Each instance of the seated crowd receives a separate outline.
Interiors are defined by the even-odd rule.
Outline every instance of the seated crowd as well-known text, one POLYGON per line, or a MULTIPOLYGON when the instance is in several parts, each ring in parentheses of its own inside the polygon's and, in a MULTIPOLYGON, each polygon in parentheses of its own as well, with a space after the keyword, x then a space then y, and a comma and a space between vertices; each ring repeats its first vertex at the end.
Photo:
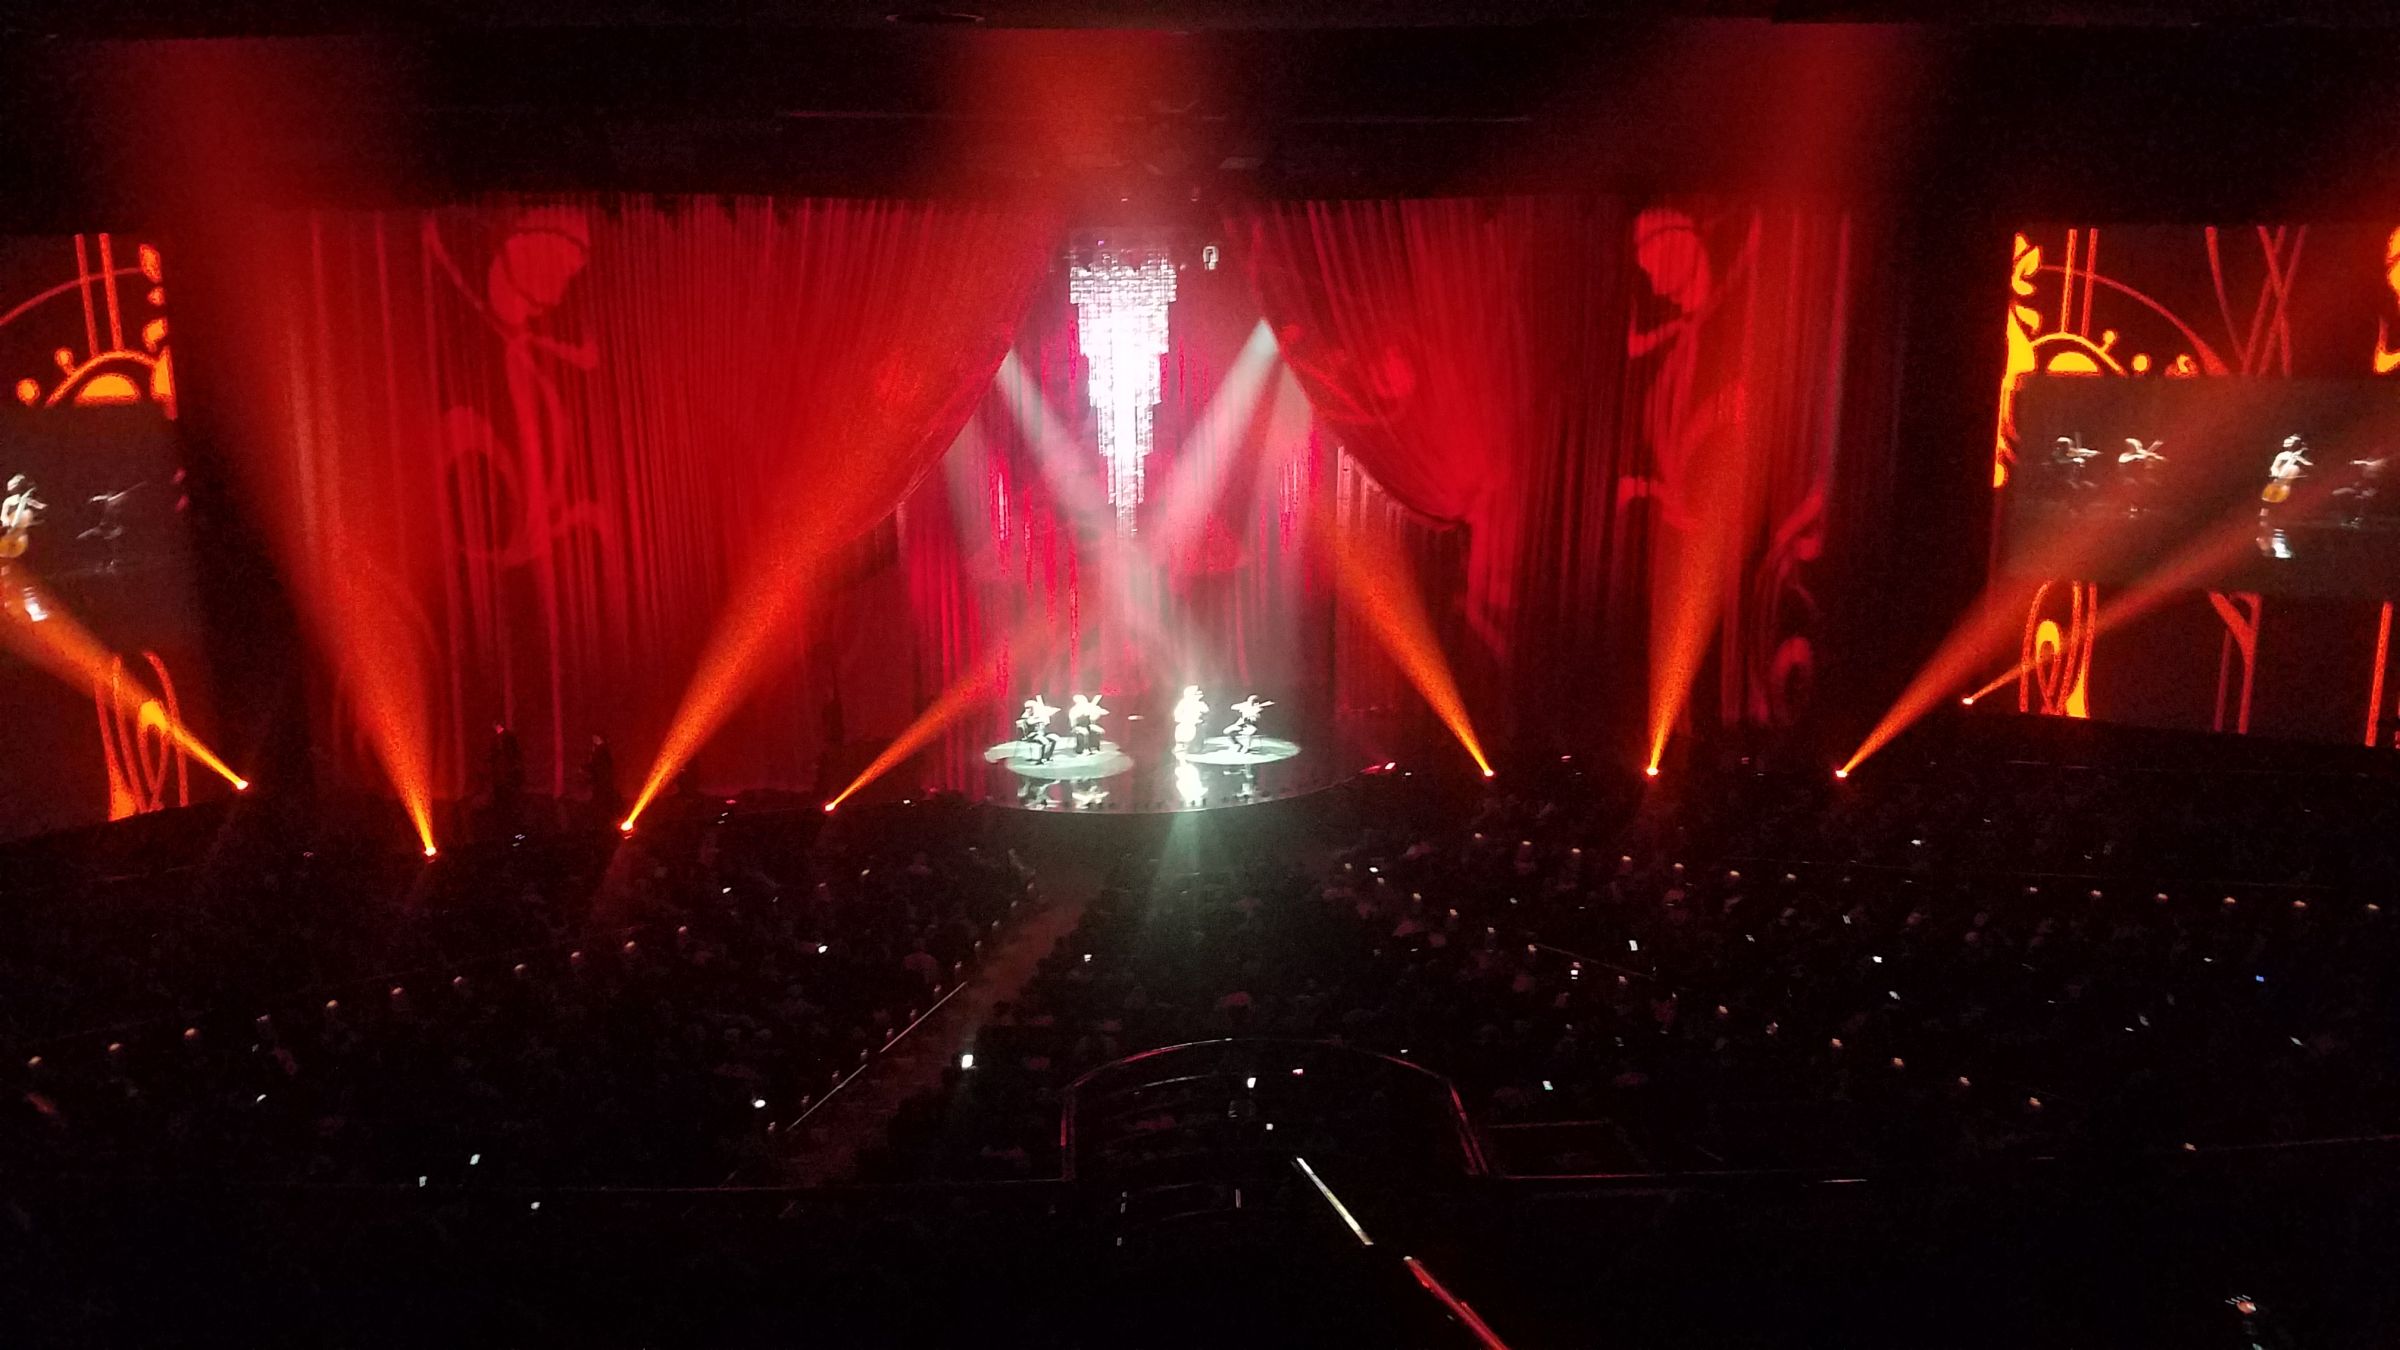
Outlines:
POLYGON ((1231 1034, 1324 1037, 1411 1059, 1451 1078, 1494 1142, 1499 1167, 1529 1172, 1864 1167, 2096 1153, 2158 1153, 2385 1132, 2400 1118, 2389 969, 2400 942, 2372 883, 2384 794, 2293 782, 2243 801, 2248 829, 2212 829, 2229 811, 2222 785, 2092 773, 2072 785, 1947 776, 1935 768, 1857 790, 1744 775, 1680 808, 1594 790, 1570 773, 1442 827, 1373 830, 1306 880, 1270 869, 1111 887, 977 1046, 975 1066, 903 1112, 870 1178, 1053 1175, 1061 1090, 1078 1075, 1126 1053, 1231 1034))
MULTIPOLYGON (((772 1147, 774 1131, 855 1068, 950 985, 1030 891, 1030 875, 1007 852, 978 848, 968 816, 923 810, 904 843, 820 844, 782 874, 729 850, 701 849, 698 862, 651 867, 607 902, 591 902, 600 878, 568 855, 514 849, 449 877, 453 902, 479 917, 439 920, 446 959, 404 971, 288 982, 280 993, 38 1043, 14 1057, 4 1148, 52 1173, 254 1182, 719 1184, 772 1147)), ((239 926, 202 924, 221 953, 239 926)), ((420 928, 429 897, 412 893, 420 928)), ((411 913, 407 894, 384 913, 411 913)))

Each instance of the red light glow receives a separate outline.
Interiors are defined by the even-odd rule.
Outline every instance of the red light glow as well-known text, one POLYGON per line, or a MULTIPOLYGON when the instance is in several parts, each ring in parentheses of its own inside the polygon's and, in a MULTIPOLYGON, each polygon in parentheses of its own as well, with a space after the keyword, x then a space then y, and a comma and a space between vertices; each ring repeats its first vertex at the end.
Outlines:
POLYGON ((1315 535, 1326 541, 1340 596, 1357 610, 1379 642, 1488 779, 1495 774, 1474 729, 1424 607, 1401 557, 1386 538, 1328 520, 1321 523, 1315 535))
POLYGON ((92 689, 103 702, 135 726, 158 731, 187 755, 242 791, 248 785, 169 710, 169 706, 128 674, 121 659, 61 607, 56 597, 34 581, 19 564, 14 579, 23 589, 26 610, 44 615, 39 621, 12 615, 0 620, 0 644, 71 687, 92 689))

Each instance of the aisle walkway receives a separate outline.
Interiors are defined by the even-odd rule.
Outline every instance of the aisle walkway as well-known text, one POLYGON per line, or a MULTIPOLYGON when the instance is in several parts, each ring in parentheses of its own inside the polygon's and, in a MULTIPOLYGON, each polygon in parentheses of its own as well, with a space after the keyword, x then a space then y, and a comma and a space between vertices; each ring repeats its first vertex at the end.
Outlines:
POLYGON ((782 1161, 779 1180, 791 1185, 822 1185, 850 1180, 858 1153, 882 1141, 890 1118, 907 1099, 938 1087, 944 1069, 971 1045, 996 1004, 1016 998, 1057 940, 1073 929, 1103 880, 1097 870, 1054 862, 1041 866, 1038 881, 1044 908, 1022 922, 970 978, 967 985, 890 1052, 881 1056, 799 1127, 800 1141, 782 1161))

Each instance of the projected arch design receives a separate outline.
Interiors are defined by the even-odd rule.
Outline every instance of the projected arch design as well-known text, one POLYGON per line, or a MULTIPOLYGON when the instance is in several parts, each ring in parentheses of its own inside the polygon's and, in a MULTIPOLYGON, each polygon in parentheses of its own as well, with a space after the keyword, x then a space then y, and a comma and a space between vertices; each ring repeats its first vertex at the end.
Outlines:
POLYGON ((2233 730, 2238 734, 2249 734, 2258 640, 2263 601, 2257 592, 2209 593, 2210 604, 2224 624, 2212 729, 2221 732, 2226 730, 2229 700, 2234 707, 2233 730), (2238 686, 2234 684, 2238 662, 2238 686))
POLYGON ((175 740, 169 728, 182 725, 180 704, 169 669, 155 652, 142 652, 159 692, 154 696, 128 672, 125 660, 119 656, 105 677, 96 679, 93 692, 108 786, 108 818, 112 821, 189 803, 189 755, 175 740))
POLYGON ((2095 583, 2045 581, 2036 590, 2026 616, 2020 661, 2019 710, 2048 716, 2089 717, 2088 680, 2099 619, 2098 587, 2095 583))
POLYGON ((161 254, 153 244, 136 244, 130 265, 123 260, 115 236, 102 232, 72 236, 72 276, 15 301, 0 317, 0 357, 19 372, 12 391, 21 406, 42 409, 151 404, 170 420, 177 416, 176 387, 165 312, 166 295, 161 254))
POLYGON ((2042 243, 2020 232, 2013 239, 2005 328, 2006 358, 2000 392, 1992 487, 2005 487, 2019 456, 2014 400, 2023 378, 2034 373, 2172 377, 2292 374, 2290 300, 2306 240, 2306 226, 2275 226, 2230 233, 2249 242, 2239 259, 2229 259, 2228 232, 2212 226, 2197 229, 2198 261, 2206 267, 2216 314, 2197 319, 2101 267, 2102 229, 2065 228, 2055 264, 2042 243), (2245 279, 2257 273, 2248 287, 2235 279, 2237 261, 2245 279))

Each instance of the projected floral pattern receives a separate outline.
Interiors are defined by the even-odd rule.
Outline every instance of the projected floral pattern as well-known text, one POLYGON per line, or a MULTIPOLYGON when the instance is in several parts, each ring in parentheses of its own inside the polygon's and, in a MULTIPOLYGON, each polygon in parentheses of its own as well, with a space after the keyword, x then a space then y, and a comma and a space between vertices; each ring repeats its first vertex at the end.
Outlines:
POLYGON ((38 409, 153 404, 170 420, 177 415, 176 390, 167 330, 163 262, 156 246, 135 244, 132 263, 123 262, 115 235, 103 233, 72 235, 70 246, 60 248, 59 270, 73 275, 16 300, 0 316, 0 355, 17 373, 13 392, 19 404, 38 409))
POLYGON ((93 693, 108 782, 108 818, 112 821, 189 803, 189 756, 176 742, 168 729, 181 723, 181 712, 173 678, 159 655, 145 651, 142 656, 155 678, 159 693, 153 697, 129 671, 120 656, 106 678, 95 682, 93 693))
MULTIPOLYGON (((2160 257, 2157 230, 2109 231, 2112 242, 2131 234, 2137 243, 2129 255, 2116 242, 2109 255, 2194 275, 2204 266, 2215 314, 2189 315, 2167 300, 2101 268, 2103 230, 2097 227, 2063 229, 2056 263, 2049 262, 2044 244, 2020 232, 2013 240, 2005 326, 2006 353, 1990 482, 1996 491, 2006 486, 2020 455, 2015 399, 2025 377, 2034 373, 2115 377, 2290 376, 2293 368, 2292 293, 2307 238, 2307 227, 2279 226, 2227 231, 2213 226, 2196 230, 2192 259, 2179 265, 2160 257)), ((2240 659, 2238 731, 2248 729, 2248 695, 2254 676, 2258 600, 2251 596, 2244 630, 2221 600, 2217 608, 2229 625, 2215 722, 2222 730, 2232 660, 2240 659)), ((2090 643, 2083 643, 2071 702, 2041 687, 2029 643, 2052 583, 2043 583, 2028 609, 2028 647, 2020 673, 2020 707, 2051 713, 2086 716, 2081 672, 2089 669, 2090 643)))
POLYGON ((1840 406, 1833 396, 1847 355, 1850 229, 1848 221, 1742 209, 1707 214, 1662 207, 1642 211, 1633 219, 1630 253, 1641 284, 1625 347, 1645 469, 1618 480, 1618 508, 1647 500, 1657 528, 1653 550, 1713 549, 1726 555, 1716 569, 1716 597, 1654 596, 1653 605, 1707 603, 1718 617, 1721 721, 1788 726, 1804 706, 1813 683, 1821 608, 1810 575, 1824 551, 1840 406))
POLYGON ((2021 655, 2019 710, 2081 719, 2089 716, 2088 681, 2099 616, 2098 587, 2092 583, 2044 583, 2037 589, 2026 619, 2021 655))

